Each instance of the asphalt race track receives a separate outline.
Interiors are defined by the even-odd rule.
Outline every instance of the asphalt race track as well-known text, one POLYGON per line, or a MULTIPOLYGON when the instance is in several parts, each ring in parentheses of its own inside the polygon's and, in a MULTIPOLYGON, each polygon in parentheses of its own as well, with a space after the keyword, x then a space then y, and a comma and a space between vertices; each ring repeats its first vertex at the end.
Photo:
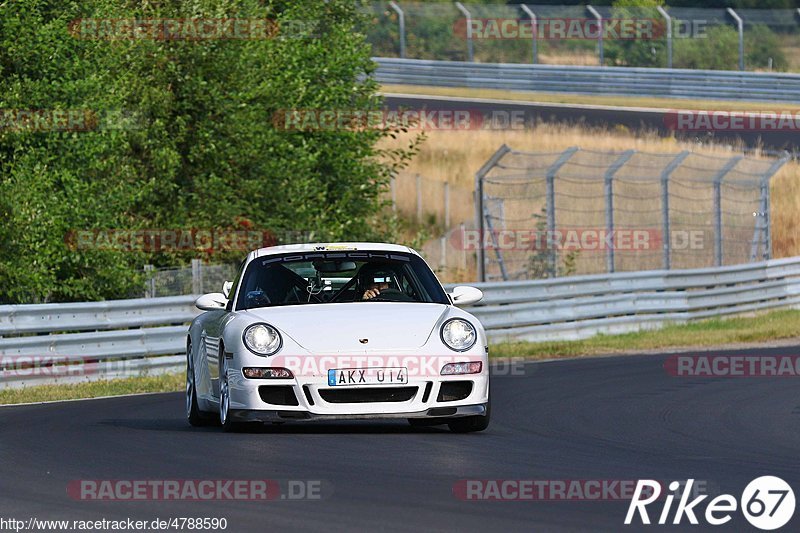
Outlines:
MULTIPOLYGON (((386 106, 392 110, 403 108, 409 110, 465 110, 481 112, 485 118, 492 117, 497 113, 506 114, 516 113, 519 117, 524 117, 522 123, 529 125, 541 122, 552 123, 578 124, 593 127, 608 127, 623 126, 634 132, 655 132, 663 136, 673 135, 682 140, 705 143, 728 143, 741 142, 747 149, 762 146, 765 150, 800 152, 800 138, 795 130, 789 129, 774 131, 699 131, 689 132, 675 131, 669 128, 665 119, 665 110, 645 108, 518 102, 506 100, 489 100, 453 97, 386 94, 385 98, 386 106)), ((781 111, 781 104, 764 104, 764 111, 781 111)), ((535 100, 535 93, 530 97, 535 100)))
MULTIPOLYGON (((586 531, 669 531, 675 526, 622 526, 628 503, 621 501, 462 501, 453 495, 453 484, 466 479, 607 480, 661 479, 668 480, 703 479, 710 491, 730 493, 738 499, 747 482, 762 475, 780 476, 796 489, 800 486, 800 380, 789 378, 685 378, 669 376, 663 367, 666 355, 645 355, 526 364, 523 375, 493 377, 493 422, 486 433, 461 435, 438 428, 412 428, 404 422, 287 424, 243 434, 225 434, 218 428, 190 428, 184 420, 182 393, 0 408, 0 456, 3 476, 0 491, 0 515, 22 519, 164 519, 172 517, 226 517, 229 531, 311 530, 316 531, 586 531), (322 480, 322 499, 301 501, 224 502, 170 501, 80 501, 67 496, 67 483, 77 479, 257 479, 322 480)), ((726 526, 694 526, 692 530, 743 531, 750 527, 739 511, 726 526)), ((734 352, 753 355, 797 355, 799 346, 734 352)), ((798 513, 784 529, 797 531, 798 513)), ((650 513, 656 520, 660 506, 650 513)))

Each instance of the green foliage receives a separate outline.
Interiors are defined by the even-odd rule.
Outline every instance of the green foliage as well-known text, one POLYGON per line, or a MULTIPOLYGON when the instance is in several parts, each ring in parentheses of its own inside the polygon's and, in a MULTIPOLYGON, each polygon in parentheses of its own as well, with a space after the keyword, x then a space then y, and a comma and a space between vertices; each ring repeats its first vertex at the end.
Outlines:
MULTIPOLYGON (((323 239, 390 239, 385 225, 375 222, 390 175, 407 162, 415 148, 378 151, 375 143, 395 131, 388 129, 286 131, 272 123, 282 110, 378 110, 377 84, 368 76, 374 68, 364 36, 362 15, 352 0, 309 2, 238 0, 166 0, 158 2, 19 0, 0 4, 0 110, 89 110, 99 121, 87 131, 0 130, 0 302, 67 301, 135 296, 142 293, 141 265, 169 266, 199 255, 195 252, 150 255, 143 253, 72 249, 64 241, 70 230, 122 228, 172 228, 267 229, 279 235, 288 231, 313 231, 323 239), (71 20, 86 18, 271 18, 286 27, 293 21, 304 22, 293 34, 258 40, 124 40, 80 39, 68 33, 71 20)), ((240 259, 238 254, 214 256, 214 261, 240 259)))
MULTIPOLYGON (((674 67, 679 68, 730 70, 738 68, 738 53, 739 45, 737 30, 729 26, 712 26, 707 29, 705 38, 679 39, 674 40, 674 67)), ((777 37, 768 27, 761 25, 745 29, 745 67, 749 70, 756 68, 766 68, 771 57, 773 61, 773 70, 785 70, 788 64, 777 37)))

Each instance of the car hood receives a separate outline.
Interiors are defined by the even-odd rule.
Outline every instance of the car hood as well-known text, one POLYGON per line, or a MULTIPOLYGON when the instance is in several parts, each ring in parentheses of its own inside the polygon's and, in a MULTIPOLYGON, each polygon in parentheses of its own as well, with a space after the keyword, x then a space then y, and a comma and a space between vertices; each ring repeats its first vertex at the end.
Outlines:
POLYGON ((413 350, 424 345, 439 322, 448 311, 448 306, 441 304, 390 302, 356 302, 336 304, 318 304, 252 309, 246 312, 259 321, 267 322, 291 338, 302 347, 315 354, 328 353, 341 353, 376 352, 394 350, 413 350))

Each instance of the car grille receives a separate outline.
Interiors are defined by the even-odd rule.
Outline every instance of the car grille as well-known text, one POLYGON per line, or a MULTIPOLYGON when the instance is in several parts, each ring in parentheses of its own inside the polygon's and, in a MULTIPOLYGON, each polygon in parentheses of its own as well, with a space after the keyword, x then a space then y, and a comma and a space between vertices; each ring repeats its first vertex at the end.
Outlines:
POLYGON ((328 403, 367 403, 390 402, 403 402, 412 399, 418 391, 418 387, 385 387, 379 388, 367 388, 319 389, 318 392, 321 398, 328 403))

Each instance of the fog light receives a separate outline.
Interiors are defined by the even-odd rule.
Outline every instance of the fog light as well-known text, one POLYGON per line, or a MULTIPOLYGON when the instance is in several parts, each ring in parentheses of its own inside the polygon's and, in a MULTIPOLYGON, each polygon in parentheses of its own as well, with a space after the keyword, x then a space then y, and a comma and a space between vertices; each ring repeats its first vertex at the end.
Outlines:
POLYGON ((482 369, 482 362, 466 362, 462 363, 451 363, 444 365, 441 371, 441 375, 451 375, 474 374, 480 373, 482 369))
POLYGON ((289 379, 294 377, 291 371, 285 368, 243 368, 243 374, 246 378, 255 379, 289 379))

